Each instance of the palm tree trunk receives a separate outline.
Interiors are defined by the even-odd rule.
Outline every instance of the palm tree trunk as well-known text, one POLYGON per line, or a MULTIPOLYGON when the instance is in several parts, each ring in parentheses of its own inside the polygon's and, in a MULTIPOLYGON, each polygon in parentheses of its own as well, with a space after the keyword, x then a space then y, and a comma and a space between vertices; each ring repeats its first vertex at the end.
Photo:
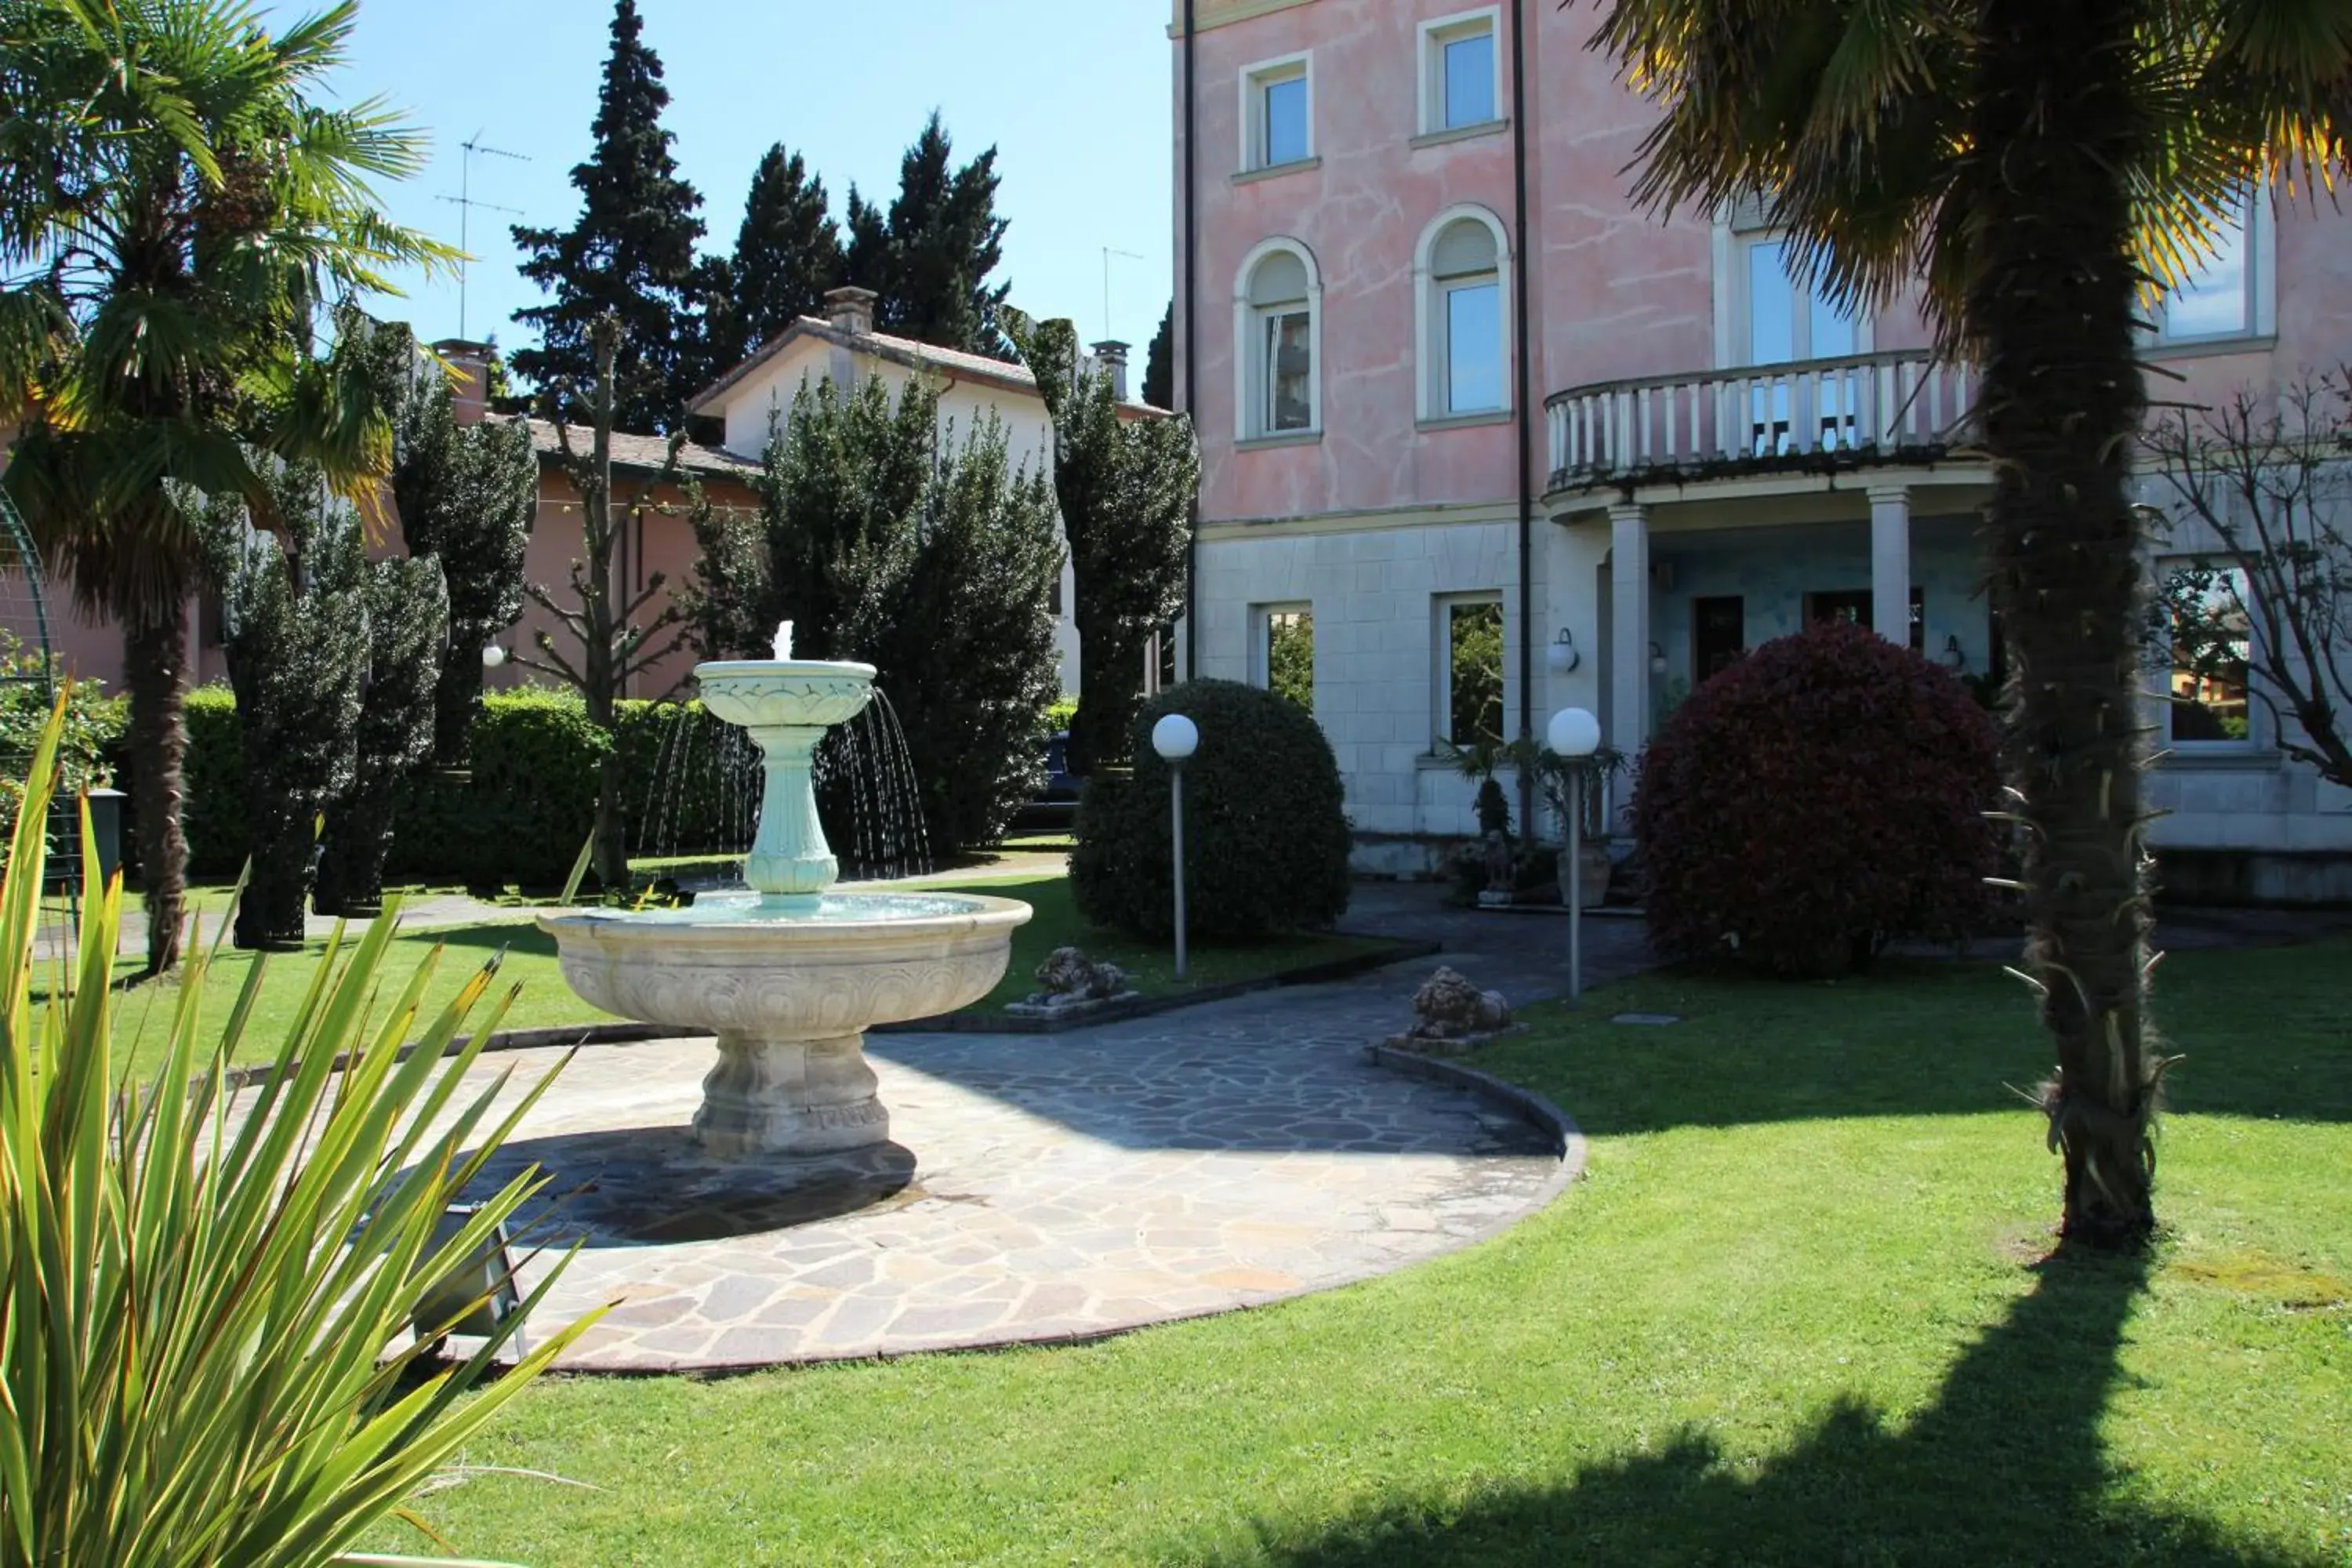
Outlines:
POLYGON ((2095 1246, 2137 1246, 2152 1229, 2153 1130, 2163 1063, 2151 1050, 2145 988, 2149 909, 2142 839, 2141 533, 2128 497, 2129 458, 2145 405, 2134 340, 2137 274, 2130 258, 2128 200, 2116 172, 2129 166, 2139 124, 2128 78, 2133 38, 2144 0, 1980 0, 1984 51, 1973 104, 1978 260, 1968 300, 1968 325, 1984 359, 1983 436, 1996 475, 1987 529, 1993 602, 2002 614, 2014 659, 2004 760, 2021 824, 2029 938, 2025 966, 2042 989, 2041 1019, 2054 1038, 2059 1067, 2041 1095, 2064 1168, 2063 1235, 2095 1246))
POLYGON ((186 634, 183 617, 175 613, 160 618, 137 615, 124 620, 125 683, 129 700, 128 740, 132 771, 141 879, 148 917, 148 974, 160 974, 176 968, 180 957, 186 891, 187 844, 182 821, 183 766, 185 747, 186 634))

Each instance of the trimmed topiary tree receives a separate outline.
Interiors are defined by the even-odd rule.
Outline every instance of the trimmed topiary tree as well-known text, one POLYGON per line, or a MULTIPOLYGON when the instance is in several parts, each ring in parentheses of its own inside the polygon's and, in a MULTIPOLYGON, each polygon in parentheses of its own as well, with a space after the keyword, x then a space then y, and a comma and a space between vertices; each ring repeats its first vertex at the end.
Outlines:
POLYGON ((384 868, 392 838, 396 792, 403 780, 434 753, 436 696, 447 639, 449 602, 440 562, 430 556, 389 559, 370 563, 362 585, 368 614, 369 654, 357 733, 355 774, 351 792, 329 817, 313 901, 320 914, 370 917, 381 911, 384 868))
POLYGON ((1248 940, 1285 931, 1329 927, 1346 910, 1349 896, 1349 830, 1336 760, 1318 725, 1297 705, 1267 690, 1221 680, 1196 680, 1171 688, 1145 705, 1129 739, 1136 762, 1130 776, 1106 773, 1088 780, 1077 816, 1070 879, 1076 906, 1089 921, 1159 941, 1173 933, 1169 768, 1150 744, 1150 730, 1162 716, 1181 711, 1200 728, 1200 749, 1184 765, 1188 913, 1192 937, 1218 941, 1248 940))
POLYGON ((1999 736, 1990 719, 1951 672, 1852 623, 1829 622, 1768 643, 1701 685, 1672 715, 1643 757, 1633 802, 1634 826, 1645 870, 1651 942, 1664 952, 1688 958, 1729 953, 1776 975, 1810 978, 1843 973, 1899 937, 1961 937, 1989 916, 1993 901, 1986 879, 2001 868, 2001 835, 1985 815, 1997 805, 1999 736))

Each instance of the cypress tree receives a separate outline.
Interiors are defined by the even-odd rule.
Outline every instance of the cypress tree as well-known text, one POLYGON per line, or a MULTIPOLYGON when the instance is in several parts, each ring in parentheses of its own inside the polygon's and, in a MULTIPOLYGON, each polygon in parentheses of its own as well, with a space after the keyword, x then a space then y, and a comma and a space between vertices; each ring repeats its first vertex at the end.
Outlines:
POLYGON ((611 47, 593 124, 594 152, 571 174, 583 198, 580 217, 569 231, 515 226, 514 241, 530 254, 521 272, 554 297, 550 303, 519 310, 515 319, 540 331, 541 345, 514 354, 514 369, 544 389, 584 387, 596 379, 590 326, 606 311, 622 321, 622 349, 616 370, 615 428, 638 433, 666 433, 680 420, 685 402, 705 381, 695 298, 703 277, 695 250, 704 232, 699 195, 678 174, 660 116, 669 99, 658 57, 644 44, 636 0, 616 0, 611 47))
POLYGON ((1055 428, 1054 482, 1076 582, 1073 612, 1082 651, 1078 708, 1070 730, 1069 767, 1081 775, 1129 762, 1134 721, 1143 706, 1140 674, 1147 640, 1182 609, 1192 506, 1199 481, 1198 451, 1187 417, 1121 420, 1108 378, 1081 364, 1074 325, 1065 318, 1033 323, 1011 310, 1007 319, 1055 428))
POLYGON ((886 331, 940 346, 1010 359, 1013 354, 1001 322, 1011 285, 989 282, 1000 261, 1006 222, 995 215, 994 198, 1002 178, 994 171, 996 150, 992 146, 960 168, 953 165, 952 142, 936 110, 902 160, 899 192, 885 215, 853 188, 850 198, 845 270, 849 281, 877 292, 877 326, 886 331))
POLYGON ((1172 300, 1147 349, 1141 391, 1143 401, 1153 406, 1165 409, 1174 408, 1172 318, 1172 300))
MULTIPOLYGON (((458 425, 452 386, 442 369, 421 353, 408 327, 353 320, 343 330, 353 338, 365 331, 368 374, 393 429, 392 500, 409 554, 437 559, 446 583, 446 632, 435 700, 434 757, 444 768, 462 765, 473 721, 482 703, 484 647, 512 625, 524 606, 523 572, 530 522, 536 509, 539 468, 527 426, 512 419, 458 425)), ((495 358, 488 370, 493 388, 503 377, 495 358)))
POLYGON ((839 227, 828 215, 826 191, 822 178, 809 174, 803 157, 778 143, 767 150, 753 175, 729 273, 730 331, 721 372, 790 326, 797 317, 819 314, 824 292, 836 285, 843 276, 845 258, 839 227))
POLYGON ((258 531, 242 497, 211 495, 193 508, 226 611, 224 652, 236 706, 246 764, 247 808, 253 837, 249 879, 236 916, 232 940, 239 949, 299 947, 312 878, 319 821, 352 789, 370 637, 362 523, 352 506, 337 497, 316 468, 288 465, 265 478, 277 515, 272 533, 258 531))

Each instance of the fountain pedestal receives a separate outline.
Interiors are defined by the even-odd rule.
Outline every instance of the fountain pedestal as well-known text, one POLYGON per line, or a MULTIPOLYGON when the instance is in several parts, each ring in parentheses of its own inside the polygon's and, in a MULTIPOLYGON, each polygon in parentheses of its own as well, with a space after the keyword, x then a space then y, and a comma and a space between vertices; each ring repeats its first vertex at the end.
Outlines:
POLYGON ((787 1150, 798 1153, 836 1152, 886 1141, 890 1116, 877 1096, 878 1079, 863 1055, 863 1033, 818 1040, 770 1040, 737 1032, 722 1032, 717 1039, 719 1059, 704 1079, 704 1101, 692 1121, 697 1140, 714 1155, 730 1158, 787 1150))
POLYGON ((1005 973, 1013 931, 1030 918, 1030 907, 1012 900, 943 893, 828 893, 837 869, 816 814, 809 762, 824 729, 856 715, 871 699, 872 667, 824 662, 730 661, 700 665, 696 673, 711 712, 748 729, 762 749, 767 773, 761 824, 746 868, 750 892, 703 899, 688 909, 635 912, 597 910, 541 917, 540 926, 556 938, 564 979, 584 1000, 611 1014, 718 1037, 719 1062, 707 1076, 693 1130, 706 1150, 724 1158, 831 1155, 888 1140, 889 1120, 862 1048, 868 1026, 943 1015, 985 995, 1005 973))

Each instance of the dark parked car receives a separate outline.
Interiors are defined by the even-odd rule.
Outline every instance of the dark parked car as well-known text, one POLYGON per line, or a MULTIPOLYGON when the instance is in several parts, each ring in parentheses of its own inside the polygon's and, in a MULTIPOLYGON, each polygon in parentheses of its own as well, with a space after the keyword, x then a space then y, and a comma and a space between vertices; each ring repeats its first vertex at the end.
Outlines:
POLYGON ((1044 741, 1046 778, 1041 792, 1017 814, 1016 824, 1020 827, 1066 832, 1074 824, 1082 781, 1067 770, 1068 731, 1057 730, 1044 741))

